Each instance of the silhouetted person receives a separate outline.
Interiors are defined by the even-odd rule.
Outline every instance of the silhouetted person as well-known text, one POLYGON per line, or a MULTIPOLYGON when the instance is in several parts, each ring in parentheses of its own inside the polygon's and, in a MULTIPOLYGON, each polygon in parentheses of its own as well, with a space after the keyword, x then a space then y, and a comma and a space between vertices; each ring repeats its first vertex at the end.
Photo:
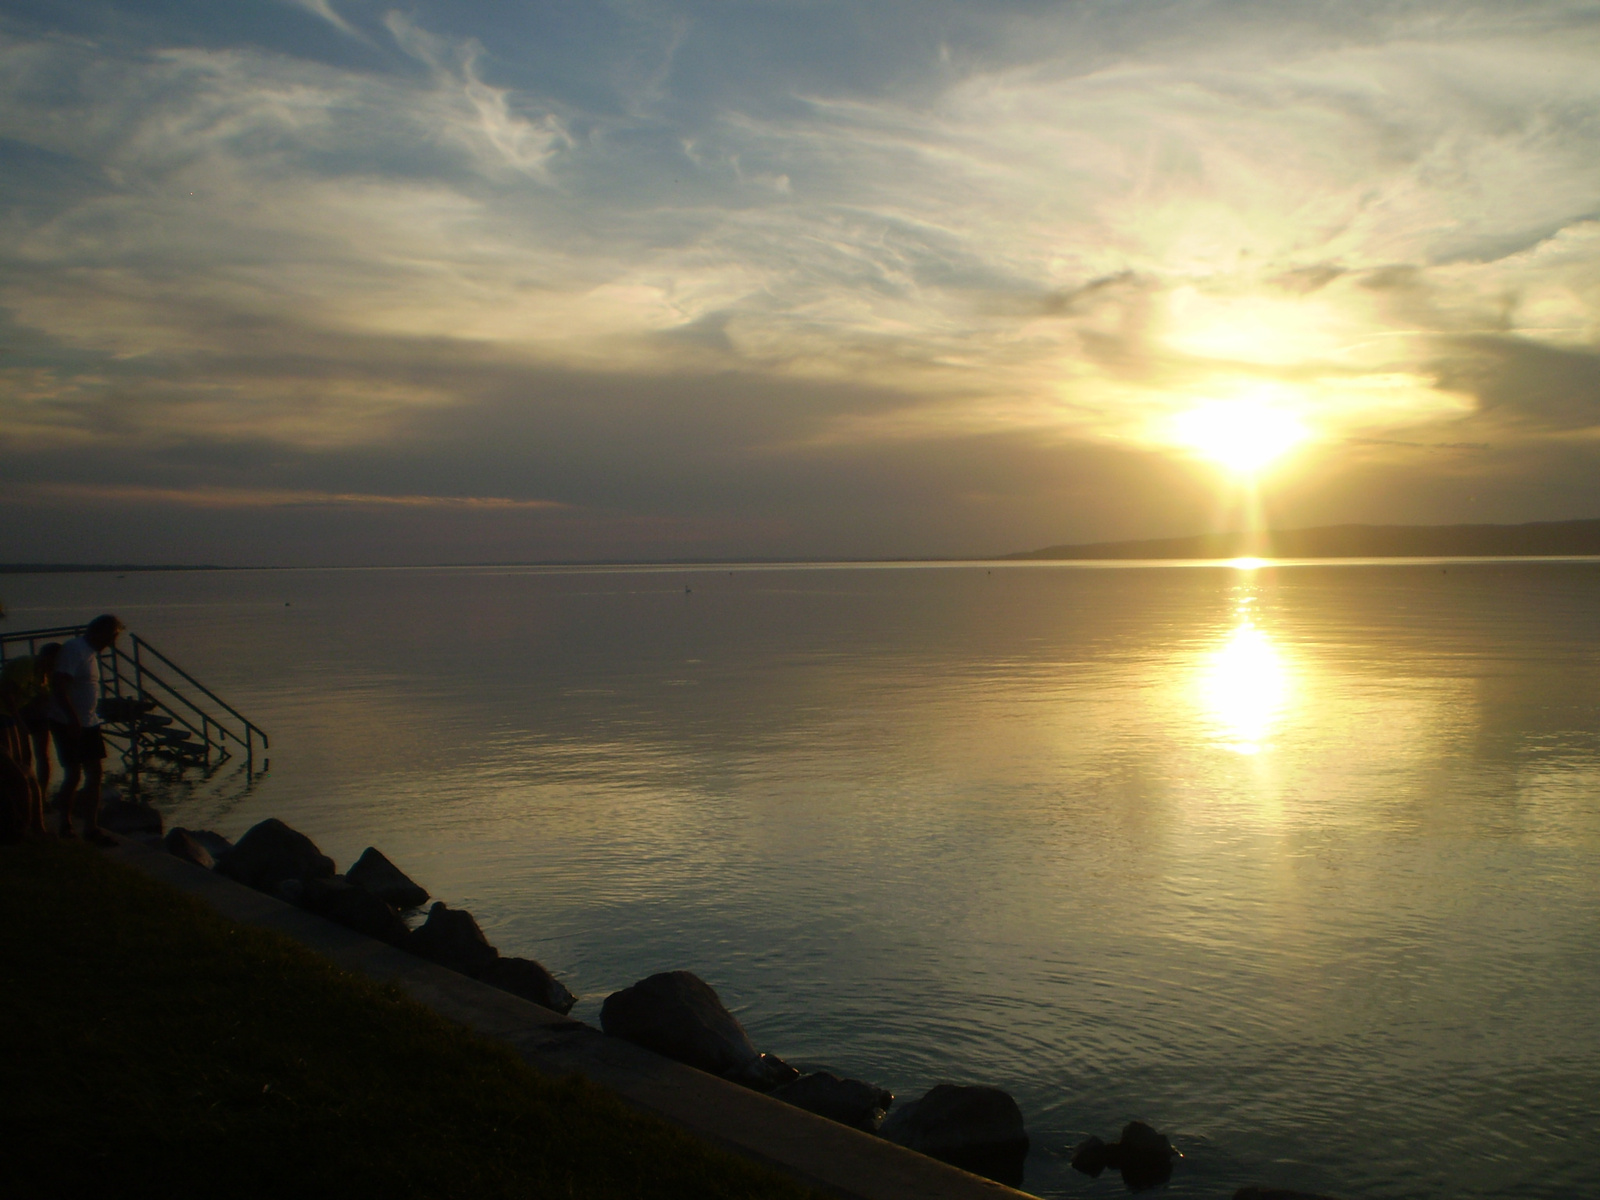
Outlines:
POLYGON ((84 838, 99 845, 116 844, 98 825, 106 750, 98 710, 100 691, 99 653, 112 646, 125 627, 117 617, 107 613, 91 621, 83 634, 62 644, 51 680, 51 733, 64 773, 58 800, 61 835, 73 836, 74 801, 79 799, 85 821, 84 838))
POLYGON ((34 774, 42 796, 48 796, 51 779, 50 734, 51 682, 61 647, 61 643, 49 642, 41 646, 33 656, 15 661, 27 661, 33 663, 33 672, 38 682, 37 693, 22 708, 20 714, 26 733, 32 744, 34 774))
POLYGON ((0 675, 0 842, 16 842, 26 833, 44 834, 42 796, 32 765, 32 750, 21 713, 23 709, 42 689, 35 657, 27 656, 7 661, 0 675))

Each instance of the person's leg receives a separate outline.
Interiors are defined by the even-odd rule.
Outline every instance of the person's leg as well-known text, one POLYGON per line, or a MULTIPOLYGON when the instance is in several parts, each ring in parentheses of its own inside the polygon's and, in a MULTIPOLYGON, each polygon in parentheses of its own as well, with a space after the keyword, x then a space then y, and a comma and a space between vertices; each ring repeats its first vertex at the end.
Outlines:
POLYGON ((11 757, 25 778, 25 824, 27 834, 43 835, 47 832, 44 825, 42 794, 33 769, 33 749, 30 732, 20 720, 10 730, 12 740, 11 757))
POLYGON ((58 760, 63 768, 62 784, 57 796, 57 805, 60 815, 60 832, 63 837, 74 836, 73 820, 74 802, 82 774, 77 747, 79 731, 73 727, 53 722, 51 730, 58 760))
POLYGON ((29 833, 41 837, 49 836, 50 832, 45 823, 44 814, 44 798, 42 789, 30 769, 27 773, 28 803, 27 824, 29 833))
POLYGON ((84 818, 84 835, 88 840, 97 841, 104 836, 98 821, 101 806, 103 778, 103 744, 96 729, 85 731, 85 750, 82 764, 83 782, 80 794, 79 810, 84 818))
POLYGON ((20 724, 8 718, 0 721, 0 841, 8 844, 21 840, 28 827, 31 773, 25 769, 27 749, 20 724))
POLYGON ((33 750, 35 774, 41 794, 48 797, 51 778, 51 760, 49 750, 49 734, 48 725, 30 730, 33 750))
POLYGON ((26 828, 27 780, 22 770, 8 753, 0 753, 0 843, 10 844, 21 840, 26 828))

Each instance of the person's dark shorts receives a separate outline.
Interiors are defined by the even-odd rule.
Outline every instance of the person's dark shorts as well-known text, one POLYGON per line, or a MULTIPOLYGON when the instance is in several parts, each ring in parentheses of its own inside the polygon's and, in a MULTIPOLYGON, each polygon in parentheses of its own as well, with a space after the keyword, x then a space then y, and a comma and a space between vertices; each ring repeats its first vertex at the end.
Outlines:
POLYGON ((106 759, 106 747, 101 729, 98 725, 82 728, 52 721, 50 725, 51 738, 55 746, 57 758, 63 768, 87 765, 106 759))

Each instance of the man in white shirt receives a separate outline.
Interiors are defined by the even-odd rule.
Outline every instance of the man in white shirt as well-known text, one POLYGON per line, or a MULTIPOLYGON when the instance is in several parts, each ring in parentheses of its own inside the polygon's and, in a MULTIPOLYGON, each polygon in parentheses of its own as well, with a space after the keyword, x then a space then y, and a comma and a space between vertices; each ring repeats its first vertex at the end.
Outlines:
POLYGON ((61 836, 73 837, 74 800, 85 815, 84 839, 101 845, 116 844, 98 825, 106 750, 98 710, 100 691, 99 653, 112 646, 125 627, 115 615, 104 614, 91 621, 81 636, 70 639, 60 649, 51 683, 50 728, 64 776, 58 797, 61 836))

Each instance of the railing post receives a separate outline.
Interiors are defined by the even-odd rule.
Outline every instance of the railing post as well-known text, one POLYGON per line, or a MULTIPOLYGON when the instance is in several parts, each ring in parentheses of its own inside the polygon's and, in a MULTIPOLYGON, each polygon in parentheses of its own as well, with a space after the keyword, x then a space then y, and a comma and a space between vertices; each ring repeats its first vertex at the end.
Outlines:
POLYGON ((137 781, 143 755, 143 748, 142 744, 145 691, 140 653, 140 638, 135 634, 130 634, 133 651, 132 655, 135 699, 139 708, 139 714, 133 724, 130 745, 134 760, 134 777, 137 781))

